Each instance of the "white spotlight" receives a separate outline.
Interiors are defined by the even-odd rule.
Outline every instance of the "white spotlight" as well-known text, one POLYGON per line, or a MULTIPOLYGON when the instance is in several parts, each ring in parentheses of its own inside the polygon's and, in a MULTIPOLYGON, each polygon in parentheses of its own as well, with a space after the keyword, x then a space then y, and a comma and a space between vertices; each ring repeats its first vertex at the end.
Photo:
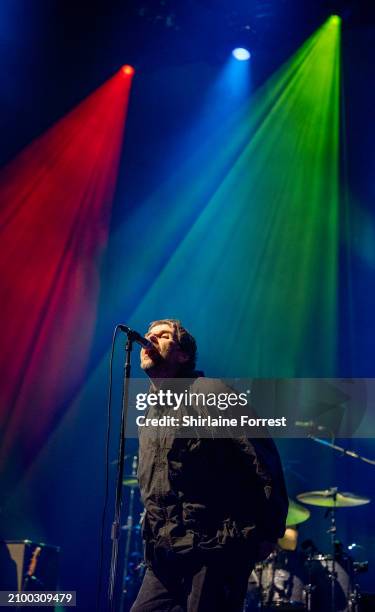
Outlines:
POLYGON ((245 61, 250 59, 251 55, 250 53, 247 49, 243 48, 235 48, 232 52, 233 57, 238 60, 241 61, 245 61))

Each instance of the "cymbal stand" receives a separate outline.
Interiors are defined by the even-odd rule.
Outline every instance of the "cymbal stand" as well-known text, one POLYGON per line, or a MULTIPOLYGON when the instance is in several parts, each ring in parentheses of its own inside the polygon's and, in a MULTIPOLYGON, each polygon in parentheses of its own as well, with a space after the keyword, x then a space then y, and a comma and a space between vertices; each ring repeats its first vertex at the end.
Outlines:
POLYGON ((348 603, 348 611, 351 612, 359 612, 359 608, 361 596, 361 595, 358 583, 354 585, 354 590, 350 592, 348 603))
POLYGON ((356 576, 359 568, 355 566, 354 562, 351 567, 351 591, 349 595, 348 602, 348 612, 359 612, 360 608, 361 596, 361 590, 359 584, 355 582, 356 576))
POLYGON ((307 561, 309 582, 304 586, 305 598, 306 608, 307 612, 312 612, 312 594, 315 588, 312 582, 312 569, 313 555, 313 551, 311 550, 308 555, 307 561))
POLYGON ((331 571, 328 565, 328 576, 330 580, 331 584, 331 611, 335 612, 336 579, 337 579, 336 567, 335 550, 335 539, 337 530, 336 523, 336 506, 338 487, 331 487, 329 491, 333 498, 333 506, 329 510, 330 517, 330 521, 331 525, 327 532, 331 537, 332 561, 332 566, 331 571))
MULTIPOLYGON (((121 601, 121 605, 120 609, 123 610, 123 605, 124 597, 127 591, 127 587, 129 567, 129 562, 131 542, 134 529, 134 515, 135 493, 136 487, 131 485, 129 496, 129 512, 126 525, 123 529, 127 530, 126 531, 126 540, 124 558, 124 568, 122 586, 121 601)), ((133 458, 132 469, 132 477, 136 478, 137 474, 138 458, 135 454, 133 458)))

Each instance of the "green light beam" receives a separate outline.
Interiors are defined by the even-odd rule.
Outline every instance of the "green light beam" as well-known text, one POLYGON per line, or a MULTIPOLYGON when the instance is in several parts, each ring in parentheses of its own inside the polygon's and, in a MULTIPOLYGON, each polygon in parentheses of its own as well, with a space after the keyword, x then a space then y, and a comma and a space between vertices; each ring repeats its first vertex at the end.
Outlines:
MULTIPOLYGON (((339 181, 338 171, 339 145, 340 27, 332 18, 324 24, 257 94, 248 113, 240 113, 228 144, 216 156, 222 168, 229 149, 232 164, 205 207, 147 293, 133 315, 133 321, 143 324, 156 316, 178 316, 191 326, 199 339, 203 363, 208 360, 219 374, 262 376, 334 375, 336 357, 337 275, 339 181), (239 352, 237 346, 239 336, 247 349, 239 352), (217 347, 212 347, 212 337, 217 339, 217 347), (246 146, 240 148, 245 134, 246 146)), ((207 175, 202 169, 201 180, 207 175)))

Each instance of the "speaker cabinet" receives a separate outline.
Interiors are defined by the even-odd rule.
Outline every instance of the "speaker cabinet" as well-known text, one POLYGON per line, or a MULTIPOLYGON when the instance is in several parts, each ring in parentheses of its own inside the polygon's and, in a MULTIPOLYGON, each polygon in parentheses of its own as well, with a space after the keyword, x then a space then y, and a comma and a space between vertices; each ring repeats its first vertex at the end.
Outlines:
POLYGON ((40 590, 48 590, 52 591, 57 590, 58 584, 59 562, 59 548, 41 543, 37 543, 26 540, 21 541, 0 541, 0 590, 31 590, 35 591, 40 590))

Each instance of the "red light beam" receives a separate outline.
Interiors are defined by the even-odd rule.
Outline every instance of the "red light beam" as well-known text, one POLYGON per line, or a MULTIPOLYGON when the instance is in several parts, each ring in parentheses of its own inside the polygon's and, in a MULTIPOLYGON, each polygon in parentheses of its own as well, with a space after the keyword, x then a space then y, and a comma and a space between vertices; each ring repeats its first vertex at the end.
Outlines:
POLYGON ((43 442, 57 416, 57 408, 83 380, 92 338, 99 284, 99 261, 107 240, 111 206, 117 175, 131 82, 130 74, 125 78, 121 70, 16 157, 0 174, 0 238, 2 247, 0 261, 0 294, 3 327, 0 366, 2 381, 0 408, 0 425, 3 432, 2 459, 17 447, 26 461, 43 442))

